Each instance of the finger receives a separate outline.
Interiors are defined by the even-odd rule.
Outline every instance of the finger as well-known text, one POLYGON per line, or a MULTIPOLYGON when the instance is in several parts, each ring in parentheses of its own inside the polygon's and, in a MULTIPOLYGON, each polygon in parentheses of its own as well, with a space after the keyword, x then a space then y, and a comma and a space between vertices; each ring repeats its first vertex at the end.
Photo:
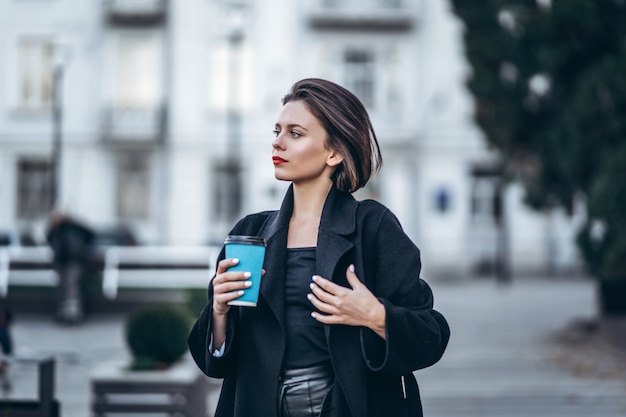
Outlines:
POLYGON ((333 305, 325 302, 320 299, 312 294, 308 294, 307 297, 308 299, 316 309, 324 313, 331 314, 336 314, 340 311, 333 305))
POLYGON ((336 304, 334 301, 335 296, 332 294, 326 291, 314 283, 310 283, 310 287, 313 295, 321 301, 328 304, 336 304))
POLYGON ((265 269, 262 269, 262 276, 266 275, 265 274, 265 269))
POLYGON ((311 315, 314 319, 322 323, 327 324, 340 324, 339 320, 336 316, 327 314, 323 314, 318 312, 312 312, 311 315))
POLYGON ((229 272, 225 272, 217 275, 213 280, 213 287, 220 285, 227 282, 242 281, 248 280, 251 276, 251 272, 235 271, 231 271, 229 272))
MULTIPOLYGON (((218 295, 214 298, 214 307, 216 303, 218 305, 226 306, 228 302, 232 301, 242 296, 245 293, 241 290, 237 291, 234 291, 225 293, 218 295)), ((228 308, 229 307, 226 307, 226 312, 228 308)), ((225 307, 221 307, 222 310, 225 307)), ((220 310, 220 308, 217 309, 220 310)))
POLYGON ((238 290, 234 291, 231 291, 220 294, 214 298, 219 302, 226 303, 227 301, 231 301, 242 296, 245 292, 242 290, 238 290))
POLYGON ((355 272, 355 268, 353 264, 349 265, 349 266, 346 271, 346 277, 348 282, 352 288, 352 289, 356 289, 363 286, 363 283, 360 281, 355 272))
POLYGON ((238 264, 240 259, 236 258, 227 258, 229 259, 224 259, 222 260, 218 263, 217 274, 224 273, 229 268, 238 264))
POLYGON ((230 282, 226 282, 218 285, 214 287, 214 294, 221 294, 238 290, 242 290, 251 287, 252 284, 251 281, 232 281, 230 282))
POLYGON ((346 288, 336 284, 318 275, 314 275, 312 278, 315 284, 316 284, 325 291, 331 294, 338 294, 342 291, 346 290, 346 288))

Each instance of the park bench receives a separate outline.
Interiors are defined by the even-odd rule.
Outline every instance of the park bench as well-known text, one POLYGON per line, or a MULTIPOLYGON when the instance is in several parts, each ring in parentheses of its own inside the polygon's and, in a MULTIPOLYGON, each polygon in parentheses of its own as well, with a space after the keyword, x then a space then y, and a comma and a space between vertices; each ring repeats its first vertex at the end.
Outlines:
POLYGON ((159 371, 133 371, 126 369, 127 363, 123 362, 105 362, 93 370, 91 377, 92 395, 91 410, 94 417, 117 416, 146 416, 161 415, 185 417, 207 417, 207 395, 209 390, 217 388, 210 385, 207 377, 190 361, 182 361, 173 365, 170 369, 159 371))
POLYGON ((119 289, 128 288, 167 289, 183 289, 206 288, 214 270, 214 263, 219 251, 219 247, 201 246, 138 246, 134 247, 108 247, 103 254, 103 267, 102 290, 105 297, 113 299, 117 296, 119 289))
POLYGON ((38 398, 33 400, 15 399, 0 399, 0 415, 14 417, 59 417, 60 413, 60 406, 58 401, 55 397, 55 385, 54 381, 55 365, 54 359, 48 358, 38 361, 38 398))
POLYGON ((58 278, 52 267, 52 261, 53 255, 51 249, 46 246, 25 247, 19 246, 10 246, 6 247, 0 247, 0 297, 5 298, 8 294, 10 285, 16 285, 30 287, 56 287, 58 282, 58 278))
MULTIPOLYGON (((121 289, 183 289, 206 288, 210 278, 214 271, 214 263, 219 251, 219 247, 213 246, 112 246, 97 248, 93 262, 95 270, 102 273, 102 294, 109 299, 115 299, 121 289)), ((57 287, 58 278, 52 267, 53 252, 45 245, 35 247, 0 247, 0 297, 6 298, 11 286, 39 287, 57 287)))

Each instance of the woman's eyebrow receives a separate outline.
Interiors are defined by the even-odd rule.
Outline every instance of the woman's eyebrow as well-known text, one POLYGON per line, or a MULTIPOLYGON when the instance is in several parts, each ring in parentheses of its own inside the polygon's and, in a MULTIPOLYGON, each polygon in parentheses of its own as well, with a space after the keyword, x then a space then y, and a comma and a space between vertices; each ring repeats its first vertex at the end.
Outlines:
MULTIPOLYGON (((304 130, 308 132, 308 129, 301 125, 297 124, 289 124, 286 126, 288 129, 295 128, 299 128, 304 130)), ((278 122, 277 124, 276 122, 275 127, 281 127, 281 126, 278 122)))

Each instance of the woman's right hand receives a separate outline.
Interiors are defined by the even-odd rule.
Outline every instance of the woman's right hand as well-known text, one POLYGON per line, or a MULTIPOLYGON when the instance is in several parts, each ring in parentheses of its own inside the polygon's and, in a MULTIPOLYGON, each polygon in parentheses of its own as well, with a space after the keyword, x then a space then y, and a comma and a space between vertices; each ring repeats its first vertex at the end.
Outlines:
POLYGON ((234 271, 228 271, 227 269, 238 264, 239 260, 234 258, 230 258, 219 261, 216 276, 212 279, 213 291, 213 311, 215 315, 226 315, 230 309, 231 306, 227 303, 238 298, 243 295, 243 290, 253 285, 249 279, 251 275, 250 272, 234 271))

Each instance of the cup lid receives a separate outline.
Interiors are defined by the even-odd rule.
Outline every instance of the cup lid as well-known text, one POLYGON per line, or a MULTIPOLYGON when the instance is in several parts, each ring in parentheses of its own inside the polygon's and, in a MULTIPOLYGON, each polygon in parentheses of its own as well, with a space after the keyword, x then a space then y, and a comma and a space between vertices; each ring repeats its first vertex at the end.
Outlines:
POLYGON ((224 244, 245 244, 260 245, 267 246, 264 238, 256 236, 232 235, 226 237, 224 244))

